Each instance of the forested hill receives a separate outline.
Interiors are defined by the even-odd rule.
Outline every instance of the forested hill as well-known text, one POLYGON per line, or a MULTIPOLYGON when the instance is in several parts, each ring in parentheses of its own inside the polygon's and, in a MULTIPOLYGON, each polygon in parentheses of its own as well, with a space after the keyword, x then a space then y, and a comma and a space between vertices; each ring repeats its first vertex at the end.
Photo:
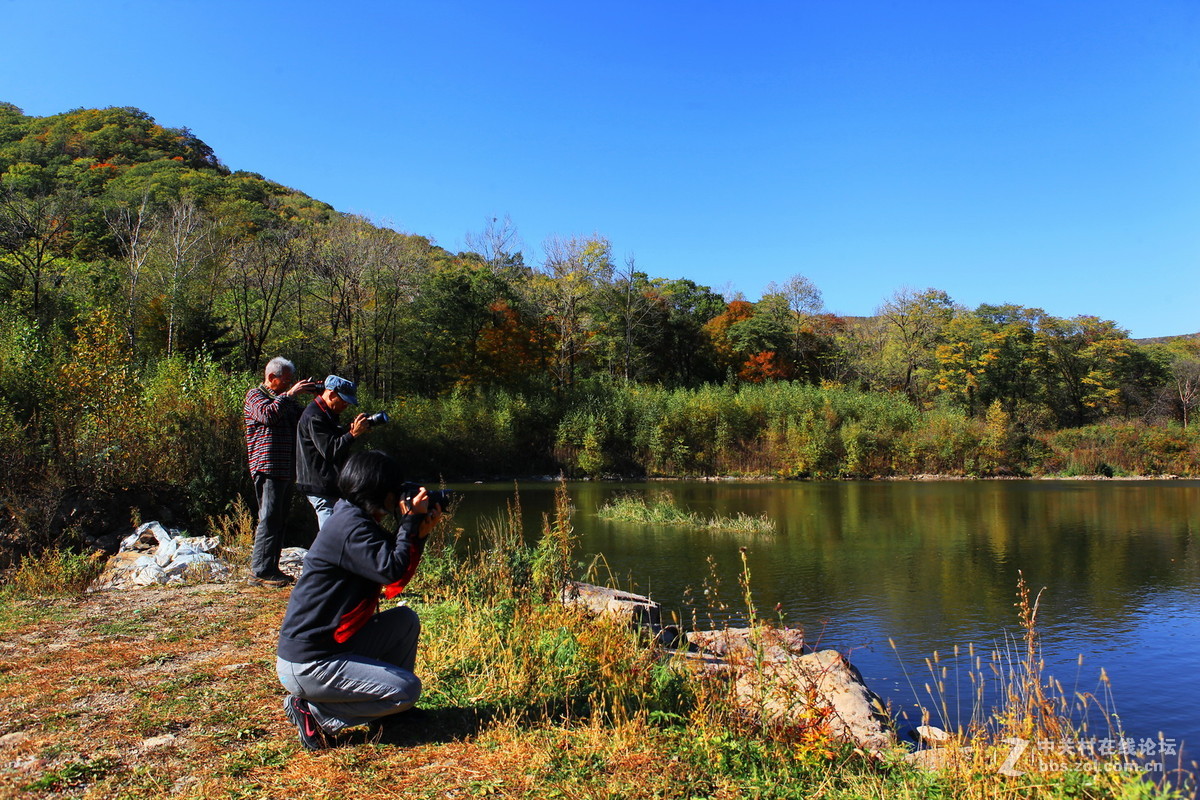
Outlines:
MULTIPOLYGON (((13 104, 0 102, 0 170, 8 190, 26 193, 68 192, 96 202, 89 204, 94 211, 139 201, 148 192, 152 202, 163 202, 186 193, 221 217, 235 218, 249 231, 277 226, 280 220, 317 222, 327 218, 333 209, 301 192, 281 186, 254 173, 226 169, 209 146, 185 128, 164 128, 145 112, 135 108, 78 109, 49 117, 29 117, 13 104)), ((105 242, 81 240, 77 244, 94 246, 87 254, 102 253, 105 242)))
MULTIPOLYGON (((360 382, 363 402, 394 411, 397 422, 372 436, 373 443, 427 456, 431 475, 530 474, 756 474, 824 476, 916 473, 998 474, 1085 470, 1196 473, 1195 446, 1177 437, 1200 404, 1200 338, 1138 343, 1114 322, 1083 313, 1067 319, 1009 302, 966 308, 942 290, 881 288, 877 316, 851 318, 831 314, 810 278, 782 273, 758 301, 723 296, 686 278, 658 278, 632 262, 614 263, 612 244, 602 234, 554 236, 541 243, 539 262, 527 261, 512 221, 496 219, 466 238, 469 251, 450 253, 423 236, 380 227, 251 172, 229 171, 206 143, 185 128, 167 128, 135 108, 80 109, 42 118, 0 102, 0 448, 0 488, 29 483, 87 493, 158 482, 203 510, 222 509, 245 482, 238 401, 270 355, 286 354, 304 375, 342 374, 360 382), (1087 434, 1103 454, 1074 434, 1088 424, 1110 426, 1087 434), (1117 423, 1137 428, 1122 440, 1110 434, 1117 423)), ((63 505, 55 499, 0 495, 0 552, 5 528, 36 530, 63 505)))
POLYGON ((134 363, 145 364, 170 353, 206 351, 228 367, 256 369, 267 354, 286 350, 308 371, 340 370, 367 382, 382 398, 493 388, 540 394, 611 380, 685 388, 716 382, 759 383, 788 379, 902 393, 921 405, 946 400, 978 415, 995 401, 1010 411, 1032 404, 1047 411, 1052 424, 1071 425, 1136 410, 1157 397, 1174 361, 1190 352, 1187 339, 1140 348, 1115 323, 1086 315, 1060 320, 1037 309, 1008 304, 963 308, 940 289, 881 291, 880 314, 871 318, 838 317, 825 311, 819 288, 803 275, 782 275, 758 302, 723 297, 687 279, 664 279, 612 261, 612 245, 602 235, 555 237, 543 244, 543 263, 527 264, 508 219, 468 237, 471 252, 451 254, 421 236, 384 229, 251 172, 229 172, 209 146, 186 128, 166 128, 135 108, 80 109, 47 117, 28 117, 13 105, 0 103, 0 304, 56 342, 70 342, 80 321, 102 309, 122 335, 134 363), (420 386, 403 386, 404 375, 426 374, 420 386))

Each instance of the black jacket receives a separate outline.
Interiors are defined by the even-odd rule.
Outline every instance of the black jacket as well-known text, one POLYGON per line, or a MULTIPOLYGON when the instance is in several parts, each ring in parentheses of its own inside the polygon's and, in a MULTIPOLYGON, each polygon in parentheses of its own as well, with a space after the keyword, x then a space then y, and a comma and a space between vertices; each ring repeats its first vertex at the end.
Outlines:
POLYGON ((348 458, 354 438, 349 432, 349 427, 340 426, 337 415, 315 400, 306 406, 298 421, 296 452, 296 486, 302 493, 340 497, 337 485, 339 471, 348 458))
POLYGON ((415 571, 426 542, 416 534, 423 515, 402 517, 398 533, 388 532, 361 508, 341 499, 316 538, 305 559, 302 574, 292 591, 280 633, 277 653, 280 658, 295 663, 316 661, 351 651, 349 640, 377 611, 381 591, 386 586, 389 598, 399 593, 415 571))

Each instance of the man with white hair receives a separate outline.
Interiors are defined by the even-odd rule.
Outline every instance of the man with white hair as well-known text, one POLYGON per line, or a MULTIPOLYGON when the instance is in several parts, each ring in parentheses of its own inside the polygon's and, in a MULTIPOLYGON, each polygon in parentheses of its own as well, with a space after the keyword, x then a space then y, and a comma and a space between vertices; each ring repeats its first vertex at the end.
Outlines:
POLYGON ((302 410, 294 395, 321 391, 322 385, 309 379, 296 382, 294 364, 285 358, 275 357, 266 364, 264 382, 248 391, 243 405, 249 466, 257 497, 258 516, 251 561, 251 582, 280 588, 292 582, 292 578, 278 569, 288 508, 290 504, 295 476, 296 427, 302 410))

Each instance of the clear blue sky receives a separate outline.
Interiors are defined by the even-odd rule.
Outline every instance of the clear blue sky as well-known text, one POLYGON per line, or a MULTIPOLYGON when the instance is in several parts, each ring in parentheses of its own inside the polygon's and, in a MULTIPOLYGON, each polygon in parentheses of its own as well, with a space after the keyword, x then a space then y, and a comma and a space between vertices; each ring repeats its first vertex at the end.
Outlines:
POLYGON ((373 2, 118 0, 106 3, 53 0, 0 0, 0 97, 39 117, 79 107, 136 106, 169 127, 189 126, 230 168, 251 170, 332 204, 456 250, 492 216, 510 216, 535 264, 546 236, 600 233, 653 277, 684 277, 756 300, 767 283, 803 273, 821 289, 831 312, 867 315, 898 288, 940 288, 963 305, 1012 302, 1064 316, 1091 314, 1114 320, 1137 337, 1200 332, 1200 4, 1193 0, 1100 0, 760 2, 373 2))

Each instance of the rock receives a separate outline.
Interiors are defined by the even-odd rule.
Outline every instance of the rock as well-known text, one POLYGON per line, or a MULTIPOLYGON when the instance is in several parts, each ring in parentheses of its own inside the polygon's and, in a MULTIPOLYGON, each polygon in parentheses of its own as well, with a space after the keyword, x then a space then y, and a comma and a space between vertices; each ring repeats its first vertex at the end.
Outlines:
POLYGON ((143 524, 132 534, 124 539, 120 545, 120 550, 139 550, 156 549, 163 540, 174 538, 160 523, 151 521, 143 524))
POLYGON ((915 728, 914 734, 918 741, 931 746, 943 745, 951 741, 951 736, 946 731, 935 726, 926 725, 922 725, 915 728))
POLYGON ((565 605, 582 607, 595 614, 614 616, 652 633, 655 642, 668 650, 685 641, 689 649, 683 653, 672 652, 668 657, 681 656, 691 669, 708 676, 730 681, 735 708, 764 726, 782 728, 820 725, 829 735, 873 753, 895 746, 896 738, 882 700, 867 688, 860 673, 841 655, 832 649, 804 655, 804 637, 802 629, 739 628, 716 631, 691 631, 682 636, 676 627, 661 625, 662 607, 644 596, 573 581, 565 586, 560 597, 565 605))
POLYGON ((24 731, 19 731, 6 734, 0 737, 0 749, 4 749, 16 746, 30 739, 32 734, 24 731))
POLYGON ((143 740, 138 746, 139 751, 146 751, 176 744, 177 737, 172 734, 167 734, 162 736, 154 737, 143 740))
POLYGON ((650 627, 654 632, 661 628, 661 605, 644 596, 579 582, 569 582, 562 591, 561 598, 565 605, 582 607, 595 614, 612 616, 634 625, 650 627))
POLYGON ((188 537, 166 528, 157 522, 147 522, 121 541, 119 552, 109 559, 103 571, 90 588, 91 591, 179 583, 189 579, 211 581, 224 579, 230 574, 229 566, 213 553, 219 548, 219 537, 188 537))
POLYGON ((279 567, 281 571, 295 579, 299 578, 303 570, 303 563, 308 551, 306 548, 296 547, 284 548, 281 552, 279 563, 279 567))
POLYGON ((896 745, 896 739, 881 699, 867 688, 858 670, 836 651, 827 650, 791 658, 736 666, 733 690, 738 707, 757 718, 763 725, 781 727, 820 725, 834 738, 852 743, 868 751, 876 752, 896 745))
POLYGON ((178 550, 178 546, 177 539, 168 536, 159 540, 159 544, 156 550, 154 558, 156 563, 161 567, 166 567, 170 565, 178 550))
POLYGON ((748 628, 731 628, 719 631, 691 631, 686 634, 688 643, 700 649, 739 663, 748 663, 762 660, 775 662, 784 661, 803 654, 804 636, 802 629, 789 628, 773 629, 763 628, 753 631, 748 628))
POLYGON ((219 537, 213 536, 207 536, 203 537, 180 537, 175 540, 177 544, 177 556, 182 556, 201 553, 209 554, 215 551, 219 548, 219 537))

